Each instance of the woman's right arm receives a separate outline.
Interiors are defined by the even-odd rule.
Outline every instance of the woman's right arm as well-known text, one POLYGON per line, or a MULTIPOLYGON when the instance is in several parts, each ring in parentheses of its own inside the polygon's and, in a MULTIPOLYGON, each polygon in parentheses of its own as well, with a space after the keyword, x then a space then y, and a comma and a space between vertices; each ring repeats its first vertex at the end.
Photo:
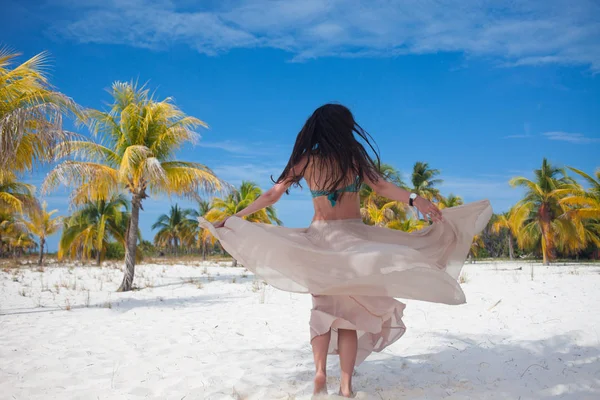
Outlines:
MULTIPOLYGON (((380 196, 393 200, 409 204, 409 200, 410 192, 397 186, 381 177, 376 181, 371 180, 367 175, 364 178, 365 183, 373 189, 380 196)), ((443 219, 441 212, 438 207, 425 198, 419 196, 413 201, 413 205, 425 216, 429 216, 434 221, 442 221, 443 219)))
MULTIPOLYGON (((293 167, 286 178, 282 182, 276 183, 268 190, 262 194, 246 207, 234 215, 237 217, 244 217, 270 206, 276 203, 293 183, 293 178, 299 175, 304 169, 308 161, 305 156, 300 162, 293 167)), ((217 228, 223 227, 228 217, 215 223, 214 226, 217 228)))

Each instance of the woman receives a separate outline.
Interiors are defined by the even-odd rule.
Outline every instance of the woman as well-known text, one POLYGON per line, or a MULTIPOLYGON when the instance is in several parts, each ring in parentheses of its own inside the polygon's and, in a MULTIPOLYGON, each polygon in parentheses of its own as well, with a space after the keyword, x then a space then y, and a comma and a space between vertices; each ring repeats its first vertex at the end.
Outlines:
POLYGON ((379 173, 379 156, 370 141, 370 136, 356 123, 349 109, 341 105, 327 104, 317 109, 307 121, 297 137, 289 162, 272 188, 235 216, 212 225, 201 219, 202 225, 210 230, 228 252, 245 266, 277 288, 288 291, 312 294, 313 304, 310 321, 311 340, 316 370, 314 385, 314 393, 326 392, 326 354, 339 354, 341 371, 340 396, 352 397, 352 375, 355 365, 360 363, 373 351, 380 351, 401 337, 406 329, 401 319, 405 305, 393 298, 397 297, 451 304, 464 304, 465 298, 457 280, 475 234, 481 231, 491 216, 492 210, 487 200, 447 209, 441 211, 428 200, 404 190, 385 180, 379 173), (413 206, 434 223, 424 229, 411 233, 366 225, 361 221, 359 190, 364 183, 381 196, 413 206), (298 185, 303 178, 312 192, 315 213, 311 225, 304 230, 247 222, 242 218, 277 202, 292 185, 298 185), (375 155, 371 158, 361 140, 375 155))

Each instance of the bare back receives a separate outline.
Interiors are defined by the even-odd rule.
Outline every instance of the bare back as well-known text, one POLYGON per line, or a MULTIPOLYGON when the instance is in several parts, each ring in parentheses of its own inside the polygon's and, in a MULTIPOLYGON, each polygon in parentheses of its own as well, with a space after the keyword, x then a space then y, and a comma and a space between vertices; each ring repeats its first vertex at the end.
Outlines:
MULTIPOLYGON (((313 202, 315 213, 312 221, 321 220, 359 219, 360 219, 360 198, 359 193, 353 192, 346 192, 339 199, 333 207, 326 196, 313 197, 313 202)), ((311 190, 322 190, 325 177, 320 174, 323 172, 316 168, 312 165, 308 165, 305 172, 304 177, 308 185, 311 190)), ((354 182, 356 176, 348 176, 344 185, 348 185, 354 182)))

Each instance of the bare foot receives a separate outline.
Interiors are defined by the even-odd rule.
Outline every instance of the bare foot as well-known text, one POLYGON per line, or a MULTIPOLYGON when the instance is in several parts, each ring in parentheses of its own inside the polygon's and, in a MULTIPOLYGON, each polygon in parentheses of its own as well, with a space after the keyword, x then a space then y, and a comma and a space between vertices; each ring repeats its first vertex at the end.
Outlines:
POLYGON ((314 393, 312 394, 318 394, 327 393, 326 382, 326 373, 322 371, 318 371, 320 372, 316 372, 314 380, 314 393))
POLYGON ((354 398, 355 394, 354 393, 351 389, 343 390, 340 387, 339 396, 350 398, 354 398))

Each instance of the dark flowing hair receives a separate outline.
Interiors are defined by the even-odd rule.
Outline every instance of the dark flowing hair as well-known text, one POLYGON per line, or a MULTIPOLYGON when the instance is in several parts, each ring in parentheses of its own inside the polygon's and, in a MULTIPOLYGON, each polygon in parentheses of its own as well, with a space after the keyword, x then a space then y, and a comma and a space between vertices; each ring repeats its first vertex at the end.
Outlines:
POLYGON ((275 182, 279 183, 291 179, 293 185, 300 186, 300 181, 304 176, 306 170, 309 165, 313 165, 313 170, 318 169, 325 173, 325 180, 319 183, 322 189, 331 192, 337 189, 348 180, 348 176, 356 176, 361 184, 366 176, 373 181, 380 179, 380 158, 378 150, 370 143, 375 141, 355 120, 351 112, 347 107, 337 104, 325 104, 315 110, 305 123, 298 135, 290 158, 280 177, 275 182), (308 161, 301 171, 294 171, 293 167, 299 163, 306 156, 308 161), (370 157, 365 148, 359 141, 361 138, 372 151, 375 157, 370 157), (295 172, 294 176, 288 177, 291 171, 295 172))

